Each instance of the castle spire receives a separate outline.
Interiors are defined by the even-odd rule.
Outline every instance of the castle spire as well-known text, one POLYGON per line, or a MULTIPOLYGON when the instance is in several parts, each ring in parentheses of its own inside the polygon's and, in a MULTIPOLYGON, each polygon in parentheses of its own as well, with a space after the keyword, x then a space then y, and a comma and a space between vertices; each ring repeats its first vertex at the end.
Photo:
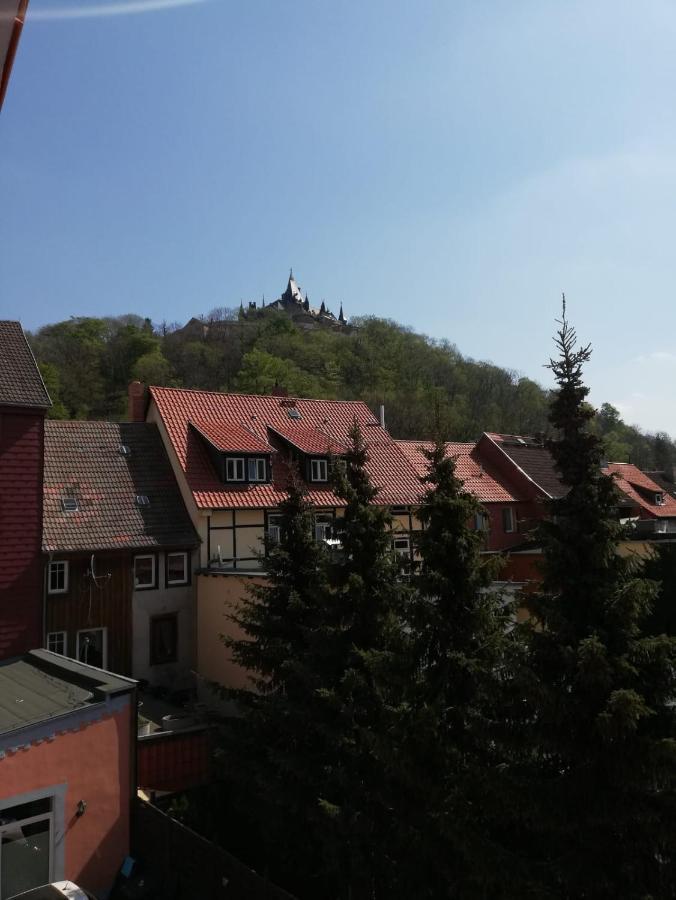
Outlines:
POLYGON ((341 301, 340 308, 339 316, 338 318, 341 324, 346 324, 346 320, 344 315, 342 302, 341 301))

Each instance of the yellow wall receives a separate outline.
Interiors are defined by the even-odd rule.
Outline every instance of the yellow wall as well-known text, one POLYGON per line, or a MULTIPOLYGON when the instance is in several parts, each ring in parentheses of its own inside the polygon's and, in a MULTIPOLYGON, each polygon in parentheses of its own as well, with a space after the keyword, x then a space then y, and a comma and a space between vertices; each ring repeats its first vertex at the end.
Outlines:
POLYGON ((246 672, 233 661, 229 652, 219 637, 223 634, 236 637, 243 637, 241 631, 228 619, 228 615, 234 611, 246 592, 246 586, 255 583, 262 584, 264 579, 260 577, 239 576, 234 574, 207 575, 199 573, 197 579, 197 668, 199 676, 207 681, 214 681, 231 688, 250 687, 250 683, 246 672))

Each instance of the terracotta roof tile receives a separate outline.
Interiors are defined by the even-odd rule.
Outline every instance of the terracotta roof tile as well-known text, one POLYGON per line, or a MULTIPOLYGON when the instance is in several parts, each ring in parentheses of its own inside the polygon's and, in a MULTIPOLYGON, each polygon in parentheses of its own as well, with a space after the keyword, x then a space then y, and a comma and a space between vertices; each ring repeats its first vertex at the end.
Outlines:
POLYGON ((126 423, 45 421, 45 438, 43 548, 46 552, 161 547, 196 546, 198 539, 184 505, 157 428, 151 423, 126 423), (61 501, 65 495, 78 500, 78 512, 65 512, 61 501), (147 495, 150 504, 137 507, 137 495, 147 495), (121 453, 121 445, 129 449, 129 455, 121 453))
MULTIPOLYGON (((368 469, 374 482, 380 490, 377 502, 390 505, 413 504, 420 498, 421 487, 417 474, 407 458, 362 401, 332 401, 252 395, 228 394, 151 386, 150 395, 158 410, 198 507, 203 508, 274 508, 284 499, 288 475, 287 465, 281 452, 273 454, 273 481, 269 484, 224 484, 218 478, 202 440, 189 423, 222 422, 244 423, 260 440, 267 440, 268 428, 281 433, 289 431, 295 434, 299 426, 307 432, 323 432, 332 435, 336 442, 346 444, 350 428, 356 419, 362 429, 370 458, 368 469), (289 416, 289 410, 295 410, 296 419, 289 416)), ((308 483, 309 501, 316 507, 341 505, 329 486, 308 483)))
POLYGON ((274 449, 268 442, 244 426, 236 423, 218 422, 200 422, 190 421, 191 425, 204 435, 217 450, 226 452, 257 453, 271 454, 274 449))
POLYGON ((47 409, 52 405, 34 357, 18 321, 0 321, 0 405, 8 405, 47 409))
POLYGON ((652 517, 661 518, 676 518, 676 499, 661 486, 635 465, 628 463, 611 463, 603 470, 608 474, 613 474, 617 487, 652 517), (664 499, 664 504, 658 504, 654 502, 655 495, 662 495, 664 499))
POLYGON ((346 446, 325 430, 317 427, 312 428, 301 426, 275 427, 269 426, 270 430, 281 437, 295 448, 306 454, 319 455, 342 455, 346 450, 346 446))
MULTIPOLYGON (((476 456, 474 443, 447 442, 446 454, 456 458, 456 474, 463 483, 466 490, 482 502, 513 502, 521 499, 489 470, 479 462, 476 456)), ((428 441, 396 441, 421 477, 428 471, 428 461, 423 451, 433 448, 433 443, 428 441)))

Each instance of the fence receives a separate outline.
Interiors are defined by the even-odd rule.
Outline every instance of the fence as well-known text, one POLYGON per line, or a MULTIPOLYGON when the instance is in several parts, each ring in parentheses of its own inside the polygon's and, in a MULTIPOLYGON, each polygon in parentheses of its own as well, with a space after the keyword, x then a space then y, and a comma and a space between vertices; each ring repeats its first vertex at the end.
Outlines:
POLYGON ((133 855, 145 864, 148 880, 153 886, 156 896, 165 900, 256 900, 297 900, 293 896, 251 870, 235 857, 146 802, 138 800, 134 812, 134 838, 133 855))
POLYGON ((160 791, 177 792, 208 783, 210 774, 211 736, 209 729, 204 726, 176 732, 161 732, 139 737, 137 743, 137 786, 146 791, 160 791))

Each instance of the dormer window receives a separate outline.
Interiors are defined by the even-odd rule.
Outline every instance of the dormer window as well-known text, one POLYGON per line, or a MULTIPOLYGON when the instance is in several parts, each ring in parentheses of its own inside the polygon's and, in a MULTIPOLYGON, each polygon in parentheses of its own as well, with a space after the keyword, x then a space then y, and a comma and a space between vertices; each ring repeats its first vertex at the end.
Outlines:
POLYGON ((665 505, 666 501, 665 495, 663 492, 655 493, 654 500, 654 504, 660 506, 665 505))
POLYGON ((226 480, 240 482, 245 480, 245 471, 244 458, 228 457, 226 460, 226 480))
POLYGON ((264 482, 267 480, 266 461, 262 456, 261 458, 250 458, 248 461, 248 480, 251 482, 264 482))
POLYGON ((328 461, 324 458, 314 458, 310 460, 310 480, 313 482, 326 482, 328 479, 328 461))

